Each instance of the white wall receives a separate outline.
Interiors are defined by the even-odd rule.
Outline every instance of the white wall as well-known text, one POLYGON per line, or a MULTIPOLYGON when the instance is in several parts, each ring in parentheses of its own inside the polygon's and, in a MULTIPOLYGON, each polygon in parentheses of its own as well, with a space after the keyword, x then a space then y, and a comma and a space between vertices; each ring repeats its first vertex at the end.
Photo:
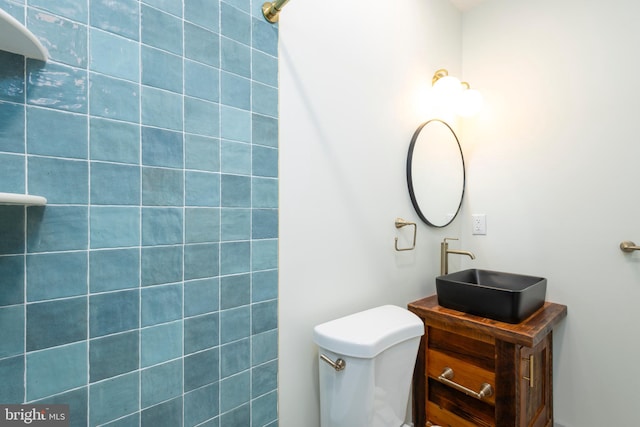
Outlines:
POLYGON ((548 278, 548 299, 568 305, 569 317, 554 334, 555 420, 566 427, 640 426, 638 378, 640 374, 638 337, 640 286, 640 254, 625 255, 617 248, 622 239, 640 241, 640 199, 638 195, 640 144, 638 140, 640 101, 640 58, 637 51, 640 44, 640 4, 635 0, 596 1, 574 0, 490 0, 463 15, 463 71, 465 78, 484 93, 488 107, 480 118, 465 123, 463 138, 467 144, 468 190, 464 211, 466 216, 476 212, 487 213, 488 236, 470 236, 468 221, 464 222, 463 245, 477 254, 476 266, 543 275, 548 278))
POLYGON ((280 287, 279 314, 280 342, 279 386, 280 394, 280 426, 319 426, 316 349, 312 339, 312 328, 317 324, 371 307, 389 303, 405 306, 409 302, 434 293, 433 280, 439 269, 439 242, 445 235, 458 236, 459 222, 443 231, 419 225, 417 250, 408 252, 394 252, 394 236, 405 238, 411 235, 411 229, 396 231, 394 224, 396 216, 419 222, 410 203, 405 178, 405 159, 412 133, 426 117, 421 117, 418 94, 428 86, 435 70, 444 67, 459 75, 461 62, 461 14, 446 0, 405 0, 391 4, 381 0, 352 0, 336 3, 316 0, 290 2, 282 13, 280 27, 280 287))

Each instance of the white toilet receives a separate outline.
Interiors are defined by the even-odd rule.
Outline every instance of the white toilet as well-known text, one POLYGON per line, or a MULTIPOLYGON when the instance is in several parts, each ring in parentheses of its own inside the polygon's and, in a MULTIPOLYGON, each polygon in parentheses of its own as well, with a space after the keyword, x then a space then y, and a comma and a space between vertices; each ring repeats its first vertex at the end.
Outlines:
POLYGON ((417 316, 403 308, 391 305, 385 305, 324 323, 315 327, 313 334, 315 343, 319 346, 319 374, 321 427, 399 427, 404 426, 410 392, 412 377, 420 339, 424 332, 423 323, 417 316))

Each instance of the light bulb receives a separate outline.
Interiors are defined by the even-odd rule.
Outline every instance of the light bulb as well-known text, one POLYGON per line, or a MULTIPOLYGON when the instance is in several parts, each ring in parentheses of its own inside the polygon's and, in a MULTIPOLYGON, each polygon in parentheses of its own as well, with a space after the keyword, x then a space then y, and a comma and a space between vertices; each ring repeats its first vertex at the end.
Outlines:
POLYGON ((433 92, 435 104, 439 106, 439 109, 446 111, 454 111, 459 103, 459 98, 462 91, 462 86, 460 80, 452 76, 446 76, 437 80, 437 81, 433 86, 433 92))

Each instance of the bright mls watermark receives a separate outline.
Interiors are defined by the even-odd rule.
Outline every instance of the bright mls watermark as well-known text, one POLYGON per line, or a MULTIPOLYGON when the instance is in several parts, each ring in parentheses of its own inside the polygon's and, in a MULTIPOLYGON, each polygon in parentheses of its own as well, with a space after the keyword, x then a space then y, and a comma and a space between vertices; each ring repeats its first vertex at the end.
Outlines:
POLYGON ((12 405, 6 405, 0 404, 0 427, 30 426, 45 427, 69 427, 69 405, 52 405, 34 404, 12 405))

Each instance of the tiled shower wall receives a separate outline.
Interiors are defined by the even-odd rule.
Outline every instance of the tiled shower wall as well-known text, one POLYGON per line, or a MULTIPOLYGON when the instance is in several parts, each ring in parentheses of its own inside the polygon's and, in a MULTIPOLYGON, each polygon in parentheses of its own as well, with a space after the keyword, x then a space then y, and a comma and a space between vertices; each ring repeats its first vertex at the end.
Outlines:
POLYGON ((0 206, 0 403, 44 402, 70 404, 71 426, 277 426, 277 248, 278 227, 277 106, 277 28, 262 19, 259 0, 0 0, 0 7, 27 25, 49 50, 51 61, 44 63, 0 51, 0 192, 30 193, 47 197, 47 207, 0 206))

